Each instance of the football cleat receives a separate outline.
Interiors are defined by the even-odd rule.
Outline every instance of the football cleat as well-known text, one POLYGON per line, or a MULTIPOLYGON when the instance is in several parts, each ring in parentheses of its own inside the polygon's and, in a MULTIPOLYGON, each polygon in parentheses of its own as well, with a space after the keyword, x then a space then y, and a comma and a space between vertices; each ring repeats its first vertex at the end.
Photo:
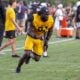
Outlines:
POLYGON ((20 73, 21 71, 21 69, 17 67, 16 69, 16 73, 20 73))
POLYGON ((43 54, 43 57, 48 57, 47 51, 46 50, 43 54))

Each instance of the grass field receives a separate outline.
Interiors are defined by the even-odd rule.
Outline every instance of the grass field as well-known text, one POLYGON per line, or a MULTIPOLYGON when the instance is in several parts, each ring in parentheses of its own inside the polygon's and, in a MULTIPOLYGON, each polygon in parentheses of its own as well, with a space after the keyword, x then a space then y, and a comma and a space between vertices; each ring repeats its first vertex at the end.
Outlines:
MULTIPOLYGON (((80 41, 78 40, 76 40, 72 38, 57 38, 54 36, 53 36, 49 43, 49 47, 48 52, 49 57, 45 58, 42 57, 40 61, 38 62, 36 62, 32 60, 31 59, 30 64, 26 65, 25 63, 22 67, 22 70, 20 74, 15 73, 16 65, 17 67, 18 61, 19 59, 12 58, 11 55, 11 51, 10 47, 9 47, 4 50, 6 54, 4 55, 0 55, 0 80, 80 80, 80 41)), ((25 37, 23 36, 19 36, 17 39, 17 48, 18 48, 17 52, 20 56, 23 52, 23 48, 25 37)), ((6 41, 5 39, 3 43, 6 41)))

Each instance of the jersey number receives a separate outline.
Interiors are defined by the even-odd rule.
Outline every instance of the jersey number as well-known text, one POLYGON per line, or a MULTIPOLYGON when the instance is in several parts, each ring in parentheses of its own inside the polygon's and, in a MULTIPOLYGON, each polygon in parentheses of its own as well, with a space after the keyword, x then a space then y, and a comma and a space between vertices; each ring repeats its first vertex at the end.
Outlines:
POLYGON ((38 31, 42 32, 46 32, 47 31, 47 27, 41 26, 43 27, 39 27, 38 30, 38 31))

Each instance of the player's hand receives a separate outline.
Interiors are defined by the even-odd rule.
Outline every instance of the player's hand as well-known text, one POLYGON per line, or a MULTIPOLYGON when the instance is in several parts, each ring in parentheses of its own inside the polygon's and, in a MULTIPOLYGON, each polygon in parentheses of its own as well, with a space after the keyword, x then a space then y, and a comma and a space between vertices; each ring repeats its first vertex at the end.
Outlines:
POLYGON ((18 32, 22 32, 24 30, 22 28, 18 26, 17 29, 18 32))
POLYGON ((48 40, 44 40, 44 46, 47 46, 48 44, 48 40))
POLYGON ((44 49, 46 49, 47 51, 48 45, 48 41, 46 39, 44 42, 44 49))

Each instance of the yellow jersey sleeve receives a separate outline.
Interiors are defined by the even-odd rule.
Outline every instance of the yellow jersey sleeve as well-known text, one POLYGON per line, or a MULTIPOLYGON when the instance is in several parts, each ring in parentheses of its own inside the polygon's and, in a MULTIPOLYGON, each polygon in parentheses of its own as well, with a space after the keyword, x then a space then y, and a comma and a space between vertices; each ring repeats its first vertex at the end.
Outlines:
POLYGON ((11 8, 9 11, 9 15, 10 19, 14 19, 15 21, 15 14, 13 10, 11 8))

